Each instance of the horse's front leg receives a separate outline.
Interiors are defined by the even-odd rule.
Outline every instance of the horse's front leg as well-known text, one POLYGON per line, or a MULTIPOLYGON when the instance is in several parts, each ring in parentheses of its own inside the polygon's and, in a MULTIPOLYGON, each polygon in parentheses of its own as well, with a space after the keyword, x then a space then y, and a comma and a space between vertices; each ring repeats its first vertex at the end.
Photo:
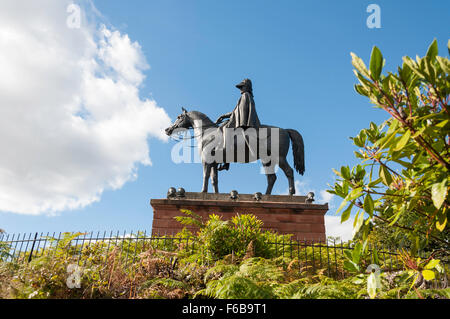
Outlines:
POLYGON ((213 189, 215 193, 219 193, 218 186, 218 175, 217 164, 213 164, 211 168, 211 171, 210 175, 211 179, 211 183, 213 187, 213 189))
POLYGON ((208 192, 208 181, 210 176, 211 170, 211 165, 206 163, 203 163, 203 183, 202 192, 208 192))

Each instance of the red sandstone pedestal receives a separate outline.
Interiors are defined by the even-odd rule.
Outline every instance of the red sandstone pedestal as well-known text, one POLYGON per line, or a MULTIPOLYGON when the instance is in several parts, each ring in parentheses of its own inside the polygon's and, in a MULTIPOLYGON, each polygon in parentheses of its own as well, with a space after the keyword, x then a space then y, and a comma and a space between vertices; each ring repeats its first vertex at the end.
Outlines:
MULTIPOLYGON (((263 221, 263 229, 276 231, 282 234, 293 234, 293 239, 311 241, 326 241, 324 216, 328 209, 328 204, 319 204, 305 203, 306 196, 272 195, 263 195, 261 200, 256 200, 252 194, 239 194, 237 199, 231 199, 230 194, 194 193, 186 192, 185 197, 166 199, 151 199, 150 203, 154 210, 152 230, 152 235, 174 235, 185 226, 176 221, 173 217, 184 215, 179 211, 186 208, 201 216, 206 220, 210 214, 220 215, 225 221, 238 214, 253 214, 263 221)), ((195 231, 194 227, 186 227, 195 231)))

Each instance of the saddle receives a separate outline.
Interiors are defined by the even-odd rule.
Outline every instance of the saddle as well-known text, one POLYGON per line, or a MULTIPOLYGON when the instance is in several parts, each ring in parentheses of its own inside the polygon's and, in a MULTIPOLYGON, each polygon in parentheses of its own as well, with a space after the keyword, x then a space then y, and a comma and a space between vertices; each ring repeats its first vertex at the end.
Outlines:
POLYGON ((268 138, 270 135, 270 130, 265 134, 260 134, 259 130, 260 128, 249 127, 229 128, 222 124, 214 133, 209 135, 202 140, 202 149, 214 141, 216 145, 214 148, 214 152, 226 152, 230 144, 234 146, 234 156, 233 160, 227 160, 227 162, 237 162, 246 163, 254 161, 258 159, 258 146, 262 143, 267 143, 268 138), (220 140, 216 142, 216 138, 220 140))

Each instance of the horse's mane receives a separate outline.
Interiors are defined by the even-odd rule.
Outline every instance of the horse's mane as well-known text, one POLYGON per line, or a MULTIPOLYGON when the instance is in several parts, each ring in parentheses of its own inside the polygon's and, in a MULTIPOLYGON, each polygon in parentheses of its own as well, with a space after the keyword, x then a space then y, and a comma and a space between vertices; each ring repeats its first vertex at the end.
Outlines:
POLYGON ((191 117, 197 120, 202 120, 204 123, 204 125, 212 125, 214 124, 208 116, 201 112, 197 111, 190 111, 188 112, 191 117))

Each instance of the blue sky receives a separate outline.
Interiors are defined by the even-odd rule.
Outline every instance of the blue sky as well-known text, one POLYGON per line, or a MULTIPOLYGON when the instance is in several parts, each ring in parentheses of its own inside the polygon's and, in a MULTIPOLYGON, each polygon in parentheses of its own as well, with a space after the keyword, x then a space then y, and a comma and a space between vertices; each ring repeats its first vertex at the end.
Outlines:
MULTIPOLYGON (((335 180, 331 169, 356 162, 353 156, 354 147, 349 139, 371 122, 381 123, 387 115, 372 107, 367 99, 358 95, 352 87, 356 82, 352 70, 350 52, 355 52, 367 63, 373 46, 377 44, 386 59, 385 70, 394 71, 404 55, 424 55, 433 38, 438 39, 440 55, 445 55, 450 26, 449 19, 450 5, 448 1, 210 1, 120 1, 98 0, 93 2, 103 17, 100 22, 138 42, 150 68, 145 71, 146 78, 140 87, 139 97, 154 99, 167 113, 172 120, 181 112, 181 106, 206 113, 214 121, 219 115, 233 110, 240 92, 233 86, 248 76, 253 82, 256 107, 261 122, 286 128, 294 128, 303 135, 306 155, 306 171, 304 176, 295 175, 303 190, 315 190, 317 194, 335 180), (381 29, 369 29, 366 25, 367 7, 372 2, 381 7, 381 29)), ((200 164, 174 164, 171 160, 171 150, 175 142, 148 138, 151 166, 138 165, 137 180, 126 182, 119 190, 104 190, 99 201, 82 208, 61 211, 50 216, 45 214, 31 215, 0 211, 0 227, 9 232, 59 231, 150 230, 152 219, 151 198, 164 198, 169 187, 183 187, 188 191, 201 191, 202 169, 200 164)), ((252 193, 265 190, 266 180, 259 170, 259 164, 232 164, 229 172, 219 174, 219 188, 222 193, 236 189, 241 193, 252 193)), ((287 178, 280 171, 273 193, 280 194, 288 190, 287 178)))

